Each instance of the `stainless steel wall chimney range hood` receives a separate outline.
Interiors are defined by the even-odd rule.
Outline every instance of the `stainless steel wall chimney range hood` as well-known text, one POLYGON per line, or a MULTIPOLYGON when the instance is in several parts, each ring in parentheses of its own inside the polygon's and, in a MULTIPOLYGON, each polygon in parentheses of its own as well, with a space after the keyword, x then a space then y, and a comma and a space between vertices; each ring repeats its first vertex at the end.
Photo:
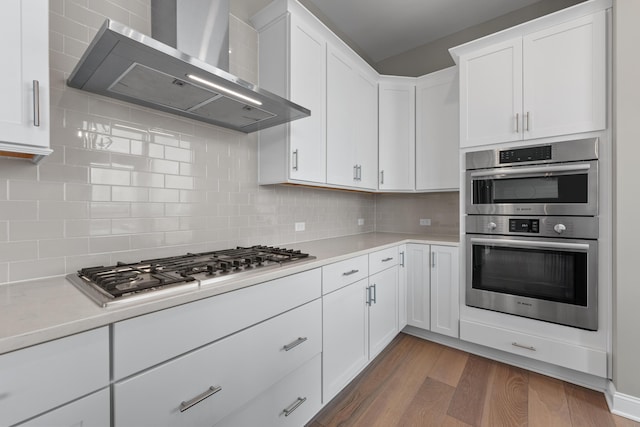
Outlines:
POLYGON ((107 19, 67 80, 69 86, 243 132, 248 133, 309 116, 309 110, 241 79, 220 68, 228 66, 228 38, 229 0, 152 0, 152 17, 153 39, 117 22, 107 19))

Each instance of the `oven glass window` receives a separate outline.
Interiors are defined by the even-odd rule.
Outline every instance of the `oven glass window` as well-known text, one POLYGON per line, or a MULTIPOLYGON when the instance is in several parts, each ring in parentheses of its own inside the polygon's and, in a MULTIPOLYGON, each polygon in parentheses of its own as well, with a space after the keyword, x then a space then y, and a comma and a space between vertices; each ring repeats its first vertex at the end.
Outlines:
POLYGON ((550 249, 516 248, 474 244, 472 248, 473 265, 472 278, 472 287, 476 289, 521 296, 582 306, 587 306, 587 254, 582 252, 555 251, 550 249))
POLYGON ((484 179, 473 179, 473 204, 523 203, 588 203, 588 174, 580 174, 562 175, 547 177, 484 179))

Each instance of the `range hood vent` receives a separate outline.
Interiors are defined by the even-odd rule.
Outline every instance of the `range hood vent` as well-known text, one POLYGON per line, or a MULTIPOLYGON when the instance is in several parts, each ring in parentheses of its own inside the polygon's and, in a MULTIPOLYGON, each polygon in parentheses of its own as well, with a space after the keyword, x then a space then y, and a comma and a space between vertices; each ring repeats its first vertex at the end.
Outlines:
POLYGON ((66 82, 69 86, 106 96, 243 132, 249 133, 309 116, 309 110, 241 79, 217 67, 112 20, 106 20, 66 82))

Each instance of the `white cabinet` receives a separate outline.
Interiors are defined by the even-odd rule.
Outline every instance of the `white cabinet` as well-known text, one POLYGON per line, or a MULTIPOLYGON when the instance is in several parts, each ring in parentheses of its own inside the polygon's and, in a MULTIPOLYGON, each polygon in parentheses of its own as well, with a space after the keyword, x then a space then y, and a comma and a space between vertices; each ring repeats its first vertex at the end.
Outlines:
POLYGON ((388 76, 381 76, 379 83, 379 171, 378 189, 386 191, 411 191, 415 189, 415 78, 388 76))
POLYGON ((392 340, 398 334, 398 268, 395 264, 380 272, 370 276, 369 281, 368 295, 369 313, 369 358, 372 359, 380 353, 392 340))
POLYGON ((252 19, 259 32, 259 86, 286 98, 312 111, 310 116, 287 124, 260 131, 259 138, 259 182, 263 184, 284 183, 324 184, 326 180, 326 86, 326 38, 321 27, 312 19, 308 19, 307 14, 297 10, 302 8, 294 2, 274 2, 252 19))
POLYGON ((40 416, 25 423, 19 424, 20 427, 76 427, 80 426, 101 427, 110 427, 110 393, 108 387, 97 392, 40 416))
POLYGON ((417 78, 416 88, 416 191, 457 191, 459 187, 460 171, 458 151, 459 147, 459 104, 458 73, 456 66, 417 78))
MULTIPOLYGON (((0 426, 12 425, 50 410, 98 390, 106 388, 109 384, 109 344, 108 327, 101 328, 0 355, 0 426)), ((76 417, 73 413, 69 419, 63 416, 69 412, 62 412, 56 419, 71 426, 76 417)), ((107 418, 98 420, 103 424, 109 425, 109 414, 107 410, 107 418)))
POLYGON ((457 247, 417 244, 407 244, 406 254, 407 294, 407 320, 409 325, 457 338, 459 334, 459 251, 457 247))
POLYGON ((29 158, 37 161, 52 152, 49 148, 49 57, 48 53, 49 45, 48 23, 49 17, 48 3, 23 0, 10 0, 3 3, 3 12, 0 17, 0 50, 3 56, 3 64, 0 68, 0 133, 0 155, 29 158))
POLYGON ((345 186, 372 190, 377 189, 378 103, 377 74, 354 53, 342 47, 329 43, 327 51, 327 183, 339 186, 345 186))
POLYGON ((405 244, 398 247, 398 320, 398 331, 401 331, 407 324, 407 268, 406 263, 407 245, 405 244))
MULTIPOLYGON (((463 54, 459 59, 460 71, 460 147, 467 147, 599 130, 606 128, 606 15, 604 10, 596 13, 502 42, 463 54)), ((466 49, 473 48, 471 43, 466 49)))

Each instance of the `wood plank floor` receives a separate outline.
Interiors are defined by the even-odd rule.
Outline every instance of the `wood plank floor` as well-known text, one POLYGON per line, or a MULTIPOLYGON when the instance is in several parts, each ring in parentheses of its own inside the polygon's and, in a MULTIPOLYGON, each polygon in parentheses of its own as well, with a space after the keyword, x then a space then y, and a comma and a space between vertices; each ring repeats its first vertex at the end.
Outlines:
POLYGON ((309 423, 307 427, 361 426, 366 427, 421 426, 466 427, 470 426, 493 427, 501 426, 562 427, 566 426, 585 427, 623 427, 640 426, 640 424, 610 413, 603 394, 555 379, 400 333, 380 355, 309 423))

